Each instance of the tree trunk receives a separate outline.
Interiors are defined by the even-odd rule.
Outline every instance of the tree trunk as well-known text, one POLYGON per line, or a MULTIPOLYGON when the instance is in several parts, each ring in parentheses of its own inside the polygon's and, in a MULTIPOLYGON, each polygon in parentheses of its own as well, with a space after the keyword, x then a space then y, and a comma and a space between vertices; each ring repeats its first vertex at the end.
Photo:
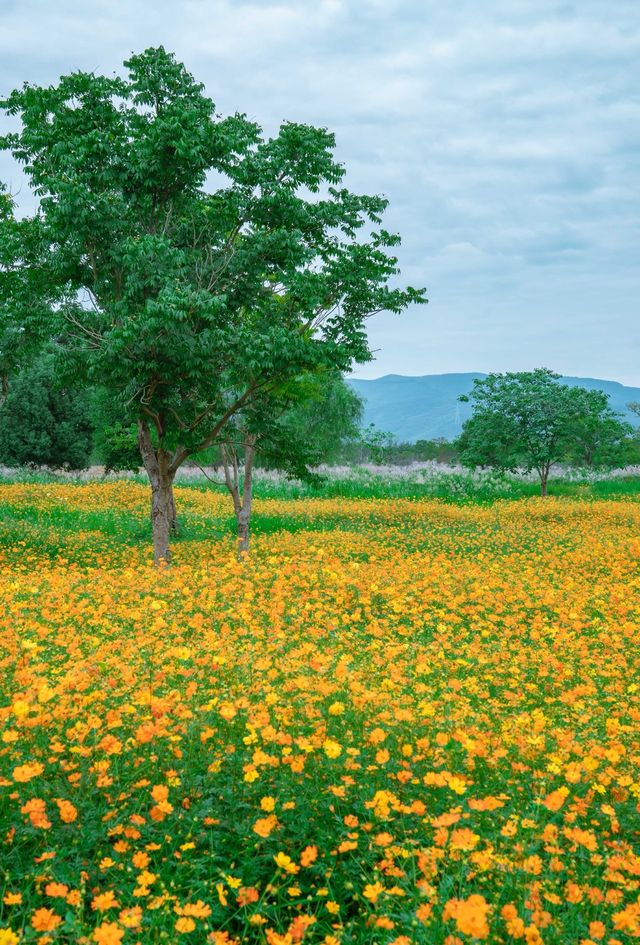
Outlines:
POLYGON ((173 515, 173 506, 171 488, 171 483, 161 478, 155 482, 152 482, 152 493, 151 506, 154 558, 154 564, 170 563, 171 556, 169 540, 174 520, 173 515))
POLYGON ((243 557, 249 550, 249 533, 252 505, 252 477, 255 452, 256 436, 248 435, 245 440, 245 455, 242 504, 237 518, 238 530, 238 557, 241 561, 243 557))
POLYGON ((548 473, 541 473, 541 497, 547 497, 548 495, 547 485, 548 479, 548 473))
POLYGON ((175 525, 175 505, 173 493, 173 482, 174 474, 169 471, 170 463, 170 455, 164 450, 153 446, 148 425, 140 421, 138 429, 138 441, 143 462, 151 483, 151 517, 155 565, 168 564, 171 558, 169 542, 171 532, 175 525))
POLYGON ((237 452, 234 446, 223 446, 222 451, 226 486, 232 497, 237 528, 237 549, 238 559, 242 561, 249 551, 250 541, 250 524, 252 505, 252 476, 255 453, 256 435, 247 435, 244 441, 244 466, 242 496, 240 495, 239 474, 239 465, 237 452))
POLYGON ((172 480, 169 487, 170 491, 170 530, 172 534, 177 534, 178 530, 178 524, 173 487, 173 480, 172 480))
POLYGON ((237 534, 238 542, 237 551, 239 559, 242 559, 243 555, 249 551, 249 534, 250 516, 244 508, 236 514, 237 526, 237 534))

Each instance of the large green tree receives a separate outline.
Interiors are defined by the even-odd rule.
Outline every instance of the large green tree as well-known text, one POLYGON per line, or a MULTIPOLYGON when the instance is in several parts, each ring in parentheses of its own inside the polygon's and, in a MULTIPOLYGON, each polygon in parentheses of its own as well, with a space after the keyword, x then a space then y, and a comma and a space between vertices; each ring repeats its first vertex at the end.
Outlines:
MULTIPOLYGON (((369 358, 365 319, 379 310, 400 311, 410 303, 424 301, 423 291, 393 287, 398 265, 391 251, 399 239, 380 226, 386 199, 354 194, 341 185, 345 169, 334 159, 334 136, 324 129, 286 122, 274 138, 264 139, 258 126, 240 114, 220 119, 202 87, 172 55, 158 47, 130 57, 125 78, 76 72, 47 88, 26 84, 1 103, 6 113, 21 120, 21 129, 0 140, 22 164, 40 203, 32 224, 39 234, 38 250, 25 253, 28 267, 36 267, 58 294, 52 316, 38 320, 44 334, 63 334, 72 370, 85 370, 92 385, 104 387, 121 406, 123 424, 135 418, 142 459, 151 482, 155 560, 168 560, 173 478, 184 461, 219 441, 227 423, 239 410, 305 372, 331 368, 343 371, 369 358)), ((37 318, 25 311, 24 317, 32 327, 37 318)))
POLYGON ((462 463, 470 467, 489 466, 508 471, 536 471, 540 479, 542 495, 546 497, 550 470, 554 464, 565 461, 604 466, 614 466, 620 454, 620 449, 630 429, 609 407, 607 395, 597 390, 588 390, 559 383, 559 376, 548 369, 538 369, 531 372, 492 374, 483 379, 475 380, 471 393, 459 399, 472 402, 473 413, 464 425, 457 443, 462 463))

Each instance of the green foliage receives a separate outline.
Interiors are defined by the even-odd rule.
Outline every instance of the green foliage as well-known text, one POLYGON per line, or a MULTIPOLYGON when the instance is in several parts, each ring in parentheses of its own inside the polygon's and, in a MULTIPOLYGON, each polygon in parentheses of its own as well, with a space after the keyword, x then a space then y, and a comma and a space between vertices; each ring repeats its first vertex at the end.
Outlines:
POLYGON ((105 467, 105 472, 136 471, 140 468, 140 454, 137 442, 135 425, 123 423, 119 405, 109 396, 109 392, 103 388, 98 388, 90 393, 90 406, 92 422, 94 430, 93 441, 93 454, 96 462, 105 467))
POLYGON ((536 470, 540 477, 543 494, 552 464, 565 461, 612 469, 624 455, 624 441, 632 430, 608 407, 608 396, 599 390, 591 391, 558 383, 559 376, 545 368, 530 372, 491 374, 484 379, 475 380, 471 395, 460 400, 472 400, 473 414, 465 424, 457 444, 462 462, 469 467, 488 466, 507 471, 536 470))
POLYGON ((256 447, 258 464, 264 468, 274 468, 301 479, 310 479, 310 467, 337 462, 346 443, 358 437, 363 408, 362 400, 346 383, 339 372, 324 371, 301 377, 280 392, 278 406, 272 401, 261 414, 255 412, 248 420, 250 430, 258 435, 256 447))
POLYGON ((571 402, 574 414, 570 422, 566 460, 574 465, 605 469, 621 467, 633 459, 632 428, 630 424, 621 421, 619 415, 610 409, 608 395, 599 390, 589 390, 577 387, 572 389, 571 402))
POLYGON ((389 451, 389 463, 400 464, 411 462, 418 462, 433 461, 443 464, 455 464, 458 460, 458 453, 454 444, 442 438, 431 440, 419 440, 414 443, 404 443, 394 444, 389 451))
POLYGON ((394 442, 393 434, 389 432, 378 430, 374 424, 369 424, 365 429, 361 431, 361 443, 368 457, 373 463, 380 464, 387 462, 387 458, 393 446, 394 442))
POLYGON ((41 357, 31 366, 14 379, 0 408, 0 462, 10 466, 47 466, 53 468, 82 469, 89 465, 92 428, 88 413, 85 392, 59 386, 53 356, 49 354, 41 357))
POLYGON ((0 397, 7 394, 11 378, 35 356, 41 345, 38 333, 28 328, 27 321, 38 323, 50 315, 50 294, 46 279, 38 268, 26 264, 26 256, 34 260, 38 258, 39 232, 37 219, 16 220, 14 200, 0 182, 0 397))
POLYGON ((39 213, 29 223, 38 240, 23 243, 20 272, 33 271, 54 291, 57 306, 21 311, 28 329, 65 338, 69 370, 85 372, 91 383, 107 390, 125 428, 135 420, 152 427, 154 448, 166 451, 171 474, 189 457, 212 444, 235 412, 307 371, 344 370, 369 358, 364 319, 378 310, 400 311, 410 303, 424 301, 423 290, 390 288, 398 272, 396 258, 389 252, 399 240, 380 226, 386 199, 353 194, 341 185, 345 169, 334 160, 334 136, 324 129, 286 122, 273 139, 264 139, 257 125, 241 114, 221 119, 201 85, 162 47, 130 57, 126 79, 76 72, 48 88, 26 84, 1 103, 6 113, 21 120, 21 130, 0 140, 22 164, 39 201, 39 213), (205 180, 216 180, 217 190, 206 190, 205 180))

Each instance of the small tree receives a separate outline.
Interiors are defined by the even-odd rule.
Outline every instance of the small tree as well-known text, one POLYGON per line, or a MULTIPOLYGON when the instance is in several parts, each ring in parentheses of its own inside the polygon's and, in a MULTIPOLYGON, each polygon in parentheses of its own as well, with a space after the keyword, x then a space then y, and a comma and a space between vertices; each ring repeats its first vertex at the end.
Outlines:
POLYGON ((307 375, 297 379, 269 397, 262 399, 237 415, 227 428, 227 437, 220 447, 226 486, 232 498, 237 525, 239 557, 248 551, 253 494, 253 472, 257 460, 263 466, 277 469, 289 476, 309 482, 322 481, 312 468, 338 455, 344 442, 357 435, 363 408, 361 400, 347 385, 340 374, 323 372, 317 375, 307 375))
MULTIPOLYGON (((168 560, 174 477, 182 464, 221 440, 224 429, 235 414, 295 377, 324 368, 344 371, 370 358, 364 321, 376 311, 401 311, 411 302, 424 302, 424 291, 389 287, 399 269, 391 251, 399 238, 380 227, 385 198, 353 194, 341 185, 345 169, 334 160, 334 137, 326 130, 287 122, 270 141, 243 114, 221 119, 200 84, 162 47, 129 58, 125 79, 77 72, 46 88, 26 84, 1 103, 7 113, 21 119, 22 129, 0 140, 23 165, 40 204, 32 222, 40 242, 23 250, 24 270, 36 269, 57 293, 57 305, 38 324, 46 336, 66 335, 73 371, 84 370, 92 386, 103 386, 122 410, 122 424, 137 423, 140 452, 151 483, 151 509, 155 560, 168 560)), ((23 321, 34 327, 33 312, 23 305, 23 321)))
POLYGON ((51 468, 82 469, 89 465, 91 453, 92 426, 90 422, 86 391, 60 386, 56 374, 54 357, 49 354, 40 357, 36 363, 23 371, 12 382, 0 410, 0 461, 11 466, 47 466, 51 468))
POLYGON ((392 433, 377 429, 374 424, 369 424, 361 433, 361 441, 370 461, 376 464, 382 464, 388 461, 391 450, 394 444, 394 438, 392 433))
POLYGON ((576 458, 605 466, 615 461, 615 448, 631 429, 619 421, 608 405, 608 397, 600 391, 589 391, 559 383, 559 376, 546 368, 529 372, 491 374, 484 379, 475 380, 472 392, 459 399, 473 403, 473 413, 464 425, 457 443, 462 463, 470 467, 490 466, 507 471, 535 471, 539 474, 542 495, 546 497, 549 473, 555 463, 576 458))
POLYGON ((578 387, 572 389, 572 400, 575 413, 568 436, 568 446, 566 460, 574 464, 593 468, 610 469, 624 465, 628 459, 630 448, 630 438, 634 432, 632 426, 620 419, 620 415, 613 411, 609 405, 609 395, 600 390, 592 390, 578 387))

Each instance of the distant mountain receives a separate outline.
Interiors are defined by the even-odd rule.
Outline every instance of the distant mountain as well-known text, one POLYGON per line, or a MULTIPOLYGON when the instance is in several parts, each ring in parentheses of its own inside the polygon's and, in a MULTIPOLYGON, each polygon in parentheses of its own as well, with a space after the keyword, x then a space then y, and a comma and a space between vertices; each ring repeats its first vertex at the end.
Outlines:
MULTIPOLYGON (((419 439, 443 438, 450 440, 457 436, 471 411, 470 405, 458 401, 459 396, 470 392, 474 379, 488 376, 481 373, 452 373, 414 377, 398 375, 387 375, 373 380, 347 379, 365 403, 364 425, 372 423, 380 430, 391 432, 399 442, 414 442, 419 439)), ((639 419, 626 408, 629 402, 640 402, 640 388, 627 387, 617 382, 590 378, 563 377, 562 382, 574 386, 601 390, 609 395, 611 407, 636 426, 639 419)))

